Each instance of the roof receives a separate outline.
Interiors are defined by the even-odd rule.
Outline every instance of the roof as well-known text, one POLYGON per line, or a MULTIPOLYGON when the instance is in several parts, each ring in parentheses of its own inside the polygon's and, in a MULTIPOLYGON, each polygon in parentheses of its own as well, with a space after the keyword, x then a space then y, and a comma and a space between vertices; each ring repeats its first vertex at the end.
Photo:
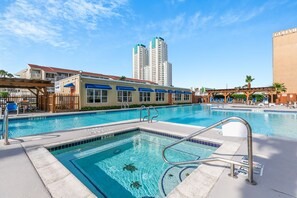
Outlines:
POLYGON ((0 78, 0 87, 5 88, 31 88, 35 89, 37 87, 39 88, 54 87, 54 84, 47 80, 37 80, 18 78, 0 78))
POLYGON ((271 92, 275 91, 275 88, 271 86, 269 87, 261 87, 245 88, 240 88, 224 89, 212 89, 206 90, 206 92, 211 93, 218 93, 222 92, 226 93, 237 92, 271 92))
POLYGON ((276 32, 273 33, 273 37, 276 37, 285 35, 295 33, 297 33, 297 27, 289 29, 276 32))
MULTIPOLYGON (((103 78, 116 80, 120 80, 121 77, 120 76, 108 75, 98 73, 88 72, 83 71, 75 70, 60 68, 46 66, 42 66, 33 64, 29 64, 28 63, 29 67, 33 68, 40 69, 46 72, 55 73, 59 72, 60 73, 65 73, 80 74, 92 77, 98 77, 103 78)), ((156 84, 158 84, 151 81, 137 79, 131 78, 126 77, 125 80, 126 81, 136 82, 141 83, 156 84)))

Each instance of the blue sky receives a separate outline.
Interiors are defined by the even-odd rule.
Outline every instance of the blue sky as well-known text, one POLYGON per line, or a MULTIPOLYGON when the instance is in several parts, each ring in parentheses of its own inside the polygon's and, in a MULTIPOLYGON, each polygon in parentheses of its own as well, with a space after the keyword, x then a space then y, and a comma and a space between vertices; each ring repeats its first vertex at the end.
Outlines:
POLYGON ((297 2, 293 0, 271 0, 267 1, 257 0, 223 0, 217 1, 187 0, 58 0, 1 0, 0 9, 0 68, 14 73, 26 67, 28 63, 73 69, 132 77, 132 47, 139 42, 148 45, 150 40, 155 36, 162 36, 168 44, 169 61, 173 63, 173 82, 174 86, 191 87, 199 87, 203 86, 215 88, 235 87, 244 85, 245 75, 252 75, 255 79, 252 86, 268 86, 272 84, 272 33, 281 30, 297 27, 297 2))

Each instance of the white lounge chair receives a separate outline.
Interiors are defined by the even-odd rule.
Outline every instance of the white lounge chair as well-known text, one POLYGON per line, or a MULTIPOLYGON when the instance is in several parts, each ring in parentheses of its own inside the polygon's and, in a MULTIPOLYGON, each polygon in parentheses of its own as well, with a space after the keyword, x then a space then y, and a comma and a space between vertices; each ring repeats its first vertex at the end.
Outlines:
POLYGON ((275 107, 277 105, 274 103, 269 103, 269 107, 275 107))
POLYGON ((260 107, 264 107, 265 106, 264 103, 259 103, 258 106, 260 107))

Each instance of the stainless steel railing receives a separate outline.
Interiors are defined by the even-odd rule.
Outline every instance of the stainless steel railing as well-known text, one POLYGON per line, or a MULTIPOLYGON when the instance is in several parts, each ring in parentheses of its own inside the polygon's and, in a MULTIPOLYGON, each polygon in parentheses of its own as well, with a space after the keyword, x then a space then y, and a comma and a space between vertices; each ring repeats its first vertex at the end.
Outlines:
POLYGON ((4 145, 8 145, 10 144, 8 140, 8 122, 9 124, 8 115, 8 109, 6 108, 4 112, 3 123, 2 128, 3 126, 3 131, 4 145))
POLYGON ((121 104, 121 108, 126 108, 124 109, 129 108, 129 103, 127 101, 126 103, 122 102, 121 104))
POLYGON ((157 109, 153 106, 149 106, 149 112, 151 108, 152 110, 153 108, 156 113, 153 117, 152 115, 152 118, 150 120, 152 123, 153 119, 156 119, 159 115, 159 113, 157 109))
POLYGON ((220 121, 206 128, 202 129, 187 136, 165 147, 162 152, 162 156, 164 161, 172 165, 182 165, 189 164, 202 163, 214 161, 220 161, 225 162, 230 164, 230 176, 234 176, 235 165, 239 166, 243 166, 248 168, 248 177, 247 181, 252 184, 256 186, 256 182, 253 179, 253 160, 252 139, 252 130, 248 122, 245 120, 239 117, 230 117, 228 118, 220 121), (227 123, 231 121, 238 121, 242 123, 246 126, 247 130, 247 138, 248 160, 248 165, 245 164, 240 162, 227 159, 218 157, 195 160, 189 161, 175 162, 171 162, 166 158, 165 154, 166 150, 174 146, 190 139, 196 136, 212 129, 220 125, 227 123))
POLYGON ((150 112, 149 108, 144 105, 143 105, 139 108, 140 112, 140 122, 144 121, 147 117, 149 123, 150 119, 150 112), (147 111, 147 116, 146 114, 143 118, 142 116, 142 112, 145 108, 147 111))

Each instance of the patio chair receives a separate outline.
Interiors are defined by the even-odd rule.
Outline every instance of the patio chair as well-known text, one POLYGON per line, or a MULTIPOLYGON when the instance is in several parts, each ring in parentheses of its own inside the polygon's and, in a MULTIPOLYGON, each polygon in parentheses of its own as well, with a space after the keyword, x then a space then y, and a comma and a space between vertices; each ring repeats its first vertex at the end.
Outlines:
POLYGON ((6 107, 8 111, 9 112, 16 111, 18 116, 19 112, 19 109, 17 104, 15 103, 8 103, 7 102, 6 107))

